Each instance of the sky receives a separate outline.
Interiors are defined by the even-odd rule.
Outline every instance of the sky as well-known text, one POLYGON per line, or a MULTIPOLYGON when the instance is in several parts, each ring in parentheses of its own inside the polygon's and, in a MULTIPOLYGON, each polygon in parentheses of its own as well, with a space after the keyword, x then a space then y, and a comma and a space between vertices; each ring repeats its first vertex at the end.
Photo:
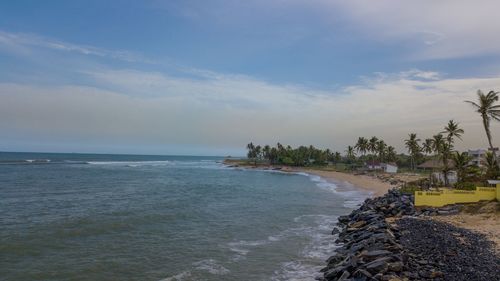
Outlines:
MULTIPOLYGON (((342 152, 360 136, 381 138, 401 152, 405 152, 403 140, 412 132, 424 140, 441 131, 451 118, 459 123, 466 133, 456 149, 487 147, 487 143, 480 117, 464 100, 475 100, 477 89, 500 91, 500 3, 494 0, 410 0, 406 1, 388 0, 275 0, 235 1, 223 0, 68 1, 0 1, 0 151, 26 151, 204 155, 244 155, 246 143, 312 145, 342 152)), ((500 121, 491 125, 494 144, 500 145, 500 121)))

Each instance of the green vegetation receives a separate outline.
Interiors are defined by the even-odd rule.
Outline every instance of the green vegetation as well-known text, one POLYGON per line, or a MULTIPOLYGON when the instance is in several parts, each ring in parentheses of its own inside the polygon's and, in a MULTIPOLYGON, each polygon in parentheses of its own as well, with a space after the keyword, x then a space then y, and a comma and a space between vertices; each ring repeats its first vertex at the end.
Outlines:
POLYGON ((309 147, 301 146, 293 149, 289 144, 286 147, 279 143, 274 148, 266 144, 263 149, 260 145, 255 146, 252 142, 247 145, 247 157, 253 161, 256 166, 258 162, 263 161, 263 160, 272 165, 304 166, 322 166, 327 165, 329 162, 334 163, 339 163, 342 159, 340 152, 333 152, 328 149, 324 150, 318 149, 311 145, 309 147))
POLYGON ((490 125, 492 120, 500 121, 500 105, 497 104, 499 97, 497 92, 491 91, 486 95, 478 89, 478 102, 468 101, 481 116, 483 124, 491 151, 486 154, 484 167, 479 167, 471 163, 471 159, 466 152, 455 151, 455 140, 460 140, 465 131, 453 119, 448 122, 442 131, 423 141, 414 133, 410 133, 404 141, 408 154, 397 154, 394 147, 386 144, 381 138, 374 136, 370 138, 359 137, 354 145, 348 145, 343 156, 339 151, 333 152, 328 149, 322 150, 311 145, 293 148, 289 145, 285 146, 279 143, 273 147, 267 145, 263 147, 249 143, 247 147, 248 151, 247 156, 253 164, 262 163, 274 165, 305 166, 316 166, 325 168, 329 164, 337 170, 352 170, 358 168, 364 168, 367 163, 373 165, 375 161, 386 162, 395 162, 398 166, 400 172, 409 171, 416 173, 429 174, 429 178, 418 182, 408 183, 404 188, 411 190, 420 186, 438 186, 442 184, 450 187, 449 176, 451 171, 457 171, 457 182, 454 187, 465 189, 489 179, 495 179, 500 177, 500 171, 498 159, 493 146, 490 125), (428 160, 435 160, 431 165, 431 172, 417 169, 418 166, 428 160), (433 182, 432 171, 438 171, 442 174, 444 183, 433 182))
POLYGON ((471 104, 481 116, 488 141, 490 148, 497 163, 499 163, 498 157, 496 155, 495 150, 492 144, 492 138, 490 128, 490 123, 491 119, 498 121, 500 121, 500 105, 495 104, 499 99, 498 92, 491 91, 485 95, 480 89, 477 92, 478 99, 478 103, 471 101, 464 101, 471 104))

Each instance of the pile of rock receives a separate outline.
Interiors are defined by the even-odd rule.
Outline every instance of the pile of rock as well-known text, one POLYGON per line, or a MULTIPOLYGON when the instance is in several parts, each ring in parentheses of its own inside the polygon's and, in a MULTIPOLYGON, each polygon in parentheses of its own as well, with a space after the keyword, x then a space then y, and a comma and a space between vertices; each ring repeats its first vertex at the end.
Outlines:
POLYGON ((429 208, 418 210, 414 208, 412 196, 402 194, 396 190, 391 190, 384 196, 366 200, 361 207, 355 210, 349 215, 339 217, 338 225, 331 234, 339 234, 336 242, 341 245, 327 261, 327 266, 322 269, 323 277, 318 279, 325 281, 335 280, 356 281, 379 280, 395 281, 402 280, 468 280, 499 280, 497 279, 484 279, 499 273, 499 263, 498 258, 491 254, 491 247, 479 241, 485 241, 484 237, 474 239, 472 234, 464 235, 465 230, 457 231, 443 223, 433 222, 424 216, 452 214, 459 211, 459 206, 451 206, 443 208, 429 208), (465 257, 454 259, 447 256, 461 250, 461 242, 463 237, 467 237, 466 243, 473 244, 465 254, 459 255, 465 257), (472 269, 478 262, 488 265, 490 273, 475 274, 472 269), (465 277, 458 277, 452 271, 461 272, 465 265, 467 268, 465 277), (403 217, 395 223, 388 223, 388 217, 403 217), (457 265, 451 266, 443 263, 447 261, 452 261, 457 265), (436 239, 438 231, 445 231, 436 239), (485 250, 477 251, 475 247, 481 247, 485 250), (474 255, 474 250, 480 254, 474 255), (467 258, 474 256, 472 260, 467 258))
POLYGON ((450 205, 442 207, 437 208, 429 207, 425 207, 420 209, 416 211, 415 215, 420 216, 427 216, 448 215, 459 214, 463 206, 459 204, 454 204, 456 205, 450 205))
POLYGON ((386 222, 386 218, 391 216, 415 214, 415 210, 410 196, 403 195, 396 190, 391 190, 384 196, 366 200, 362 206, 347 216, 340 217, 338 226, 343 230, 334 229, 333 234, 338 234, 339 238, 335 241, 342 244, 341 248, 337 248, 334 255, 328 259, 328 265, 322 269, 324 276, 322 280, 397 280, 404 269, 405 258, 403 254, 403 247, 398 242, 398 230, 386 222))
POLYGON ((386 217, 408 215, 415 215, 416 211, 413 203, 414 201, 414 195, 409 195, 403 194, 396 189, 390 190, 383 196, 365 200, 365 201, 359 209, 359 211, 373 210, 386 216, 386 217))
POLYGON ((323 268, 324 276, 323 280, 374 280, 371 278, 376 278, 376 280, 389 280, 396 277, 398 272, 403 270, 404 261, 401 253, 403 248, 397 241, 397 237, 393 230, 387 223, 384 215, 372 210, 354 212, 350 216, 341 218, 340 223, 344 226, 343 230, 339 233, 339 237, 336 242, 344 244, 336 250, 335 255, 329 258, 327 267, 323 268))
POLYGON ((407 257, 405 265, 411 280, 425 280, 429 279, 436 280, 470 281, 483 280, 487 281, 500 279, 500 257, 495 254, 493 244, 485 235, 477 233, 448 224, 428 219, 402 218, 396 222, 400 234, 399 243, 404 247, 403 256, 407 257))

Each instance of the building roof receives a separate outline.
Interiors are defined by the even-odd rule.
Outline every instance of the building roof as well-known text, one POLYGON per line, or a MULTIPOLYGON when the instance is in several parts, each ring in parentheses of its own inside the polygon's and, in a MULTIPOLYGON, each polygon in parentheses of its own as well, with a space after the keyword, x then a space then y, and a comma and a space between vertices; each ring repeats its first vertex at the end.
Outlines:
MULTIPOLYGON (((442 168, 444 167, 443 162, 442 160, 436 159, 430 159, 432 160, 428 160, 421 164, 417 166, 418 168, 429 169, 437 169, 442 168)), ((452 160, 448 160, 448 166, 450 167, 454 167, 454 164, 452 160)))

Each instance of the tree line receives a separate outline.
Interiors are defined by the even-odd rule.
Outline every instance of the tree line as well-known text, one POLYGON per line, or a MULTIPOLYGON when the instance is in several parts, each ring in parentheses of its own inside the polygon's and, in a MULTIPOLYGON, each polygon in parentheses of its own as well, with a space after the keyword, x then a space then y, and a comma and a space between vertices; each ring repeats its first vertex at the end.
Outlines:
POLYGON ((393 146, 387 145, 383 139, 373 136, 371 138, 359 137, 354 145, 348 146, 343 155, 339 152, 328 149, 318 149, 312 145, 293 148, 289 145, 285 146, 279 143, 272 147, 268 145, 262 146, 251 143, 247 145, 247 157, 256 164, 260 161, 265 161, 273 165, 307 166, 314 165, 326 165, 330 163, 345 163, 354 166, 377 161, 384 162, 397 162, 399 166, 405 166, 414 171, 418 164, 430 159, 434 159, 440 162, 445 185, 449 186, 448 174, 453 169, 457 171, 458 182, 472 181, 481 178, 495 179, 500 176, 500 171, 498 157, 492 142, 492 136, 490 128, 491 121, 500 121, 500 107, 497 103, 499 99, 498 92, 491 91, 485 94, 478 89, 477 96, 477 101, 464 101, 471 104, 476 112, 480 114, 490 149, 486 154, 485 163, 486 170, 482 170, 470 163, 471 159, 467 152, 458 152, 454 147, 457 140, 461 140, 464 131, 456 121, 450 120, 442 131, 422 141, 415 133, 410 133, 404 141, 404 145, 408 151, 408 155, 398 154, 393 146))
POLYGON ((308 146, 300 146, 296 148, 292 148, 289 144, 285 146, 279 143, 275 146, 272 147, 268 145, 263 146, 259 145, 254 145, 252 142, 247 145, 247 157, 256 165, 258 161, 266 160, 272 165, 308 166, 313 165, 325 165, 329 162, 337 163, 341 161, 342 157, 339 152, 334 152, 329 149, 324 150, 316 148, 312 145, 308 146))

